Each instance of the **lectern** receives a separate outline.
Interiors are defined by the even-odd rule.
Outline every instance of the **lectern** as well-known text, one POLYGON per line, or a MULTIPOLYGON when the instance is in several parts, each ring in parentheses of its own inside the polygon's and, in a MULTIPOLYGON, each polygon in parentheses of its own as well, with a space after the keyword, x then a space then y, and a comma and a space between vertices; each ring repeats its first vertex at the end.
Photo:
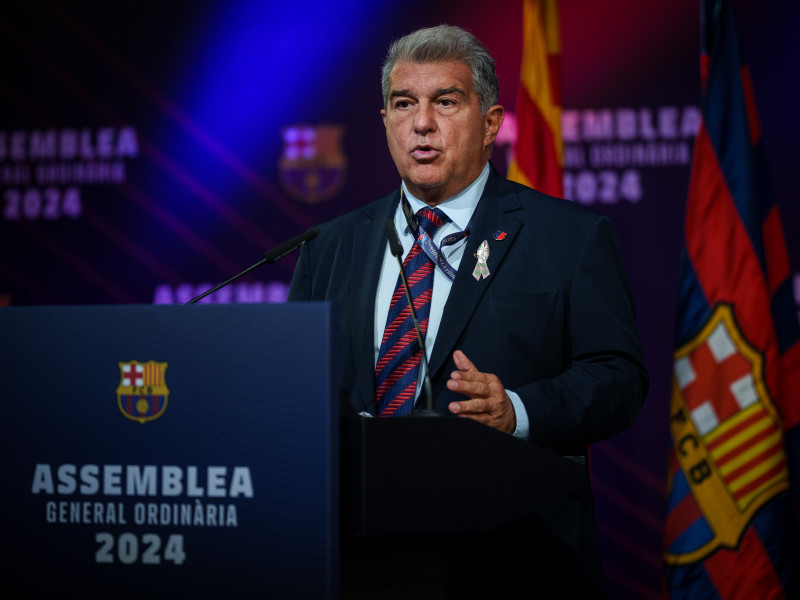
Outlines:
POLYGON ((513 577, 517 583, 555 572, 550 563, 580 574, 581 523, 591 517, 584 468, 559 456, 468 420, 447 417, 368 419, 340 409, 334 305, 301 303, 280 305, 108 306, 0 308, 0 388, 4 412, 0 430, 4 468, 0 513, 7 553, 3 563, 4 586, 28 597, 68 596, 129 598, 222 597, 294 598, 383 597, 392 592, 412 597, 495 597, 503 587, 493 577, 513 577))
POLYGON ((388 597, 490 598, 569 597, 570 592, 592 599, 599 591, 597 544, 588 478, 583 465, 475 422, 454 417, 371 419, 354 416, 342 410, 342 586, 348 598, 388 597))
POLYGON ((4 413, 0 423, 3 475, 0 516, 6 553, 2 567, 4 587, 22 597, 151 598, 335 598, 339 588, 339 411, 334 347, 335 311, 331 305, 208 305, 184 306, 107 306, 0 308, 0 391, 4 413))

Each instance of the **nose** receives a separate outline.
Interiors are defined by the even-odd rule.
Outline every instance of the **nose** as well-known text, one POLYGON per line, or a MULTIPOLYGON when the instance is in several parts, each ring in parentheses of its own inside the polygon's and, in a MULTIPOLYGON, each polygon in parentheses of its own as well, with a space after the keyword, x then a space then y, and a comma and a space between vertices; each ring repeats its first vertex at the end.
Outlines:
POLYGON ((435 111, 433 105, 427 102, 421 102, 418 107, 415 116, 414 124, 415 132, 422 135, 432 132, 436 129, 436 124, 435 111))

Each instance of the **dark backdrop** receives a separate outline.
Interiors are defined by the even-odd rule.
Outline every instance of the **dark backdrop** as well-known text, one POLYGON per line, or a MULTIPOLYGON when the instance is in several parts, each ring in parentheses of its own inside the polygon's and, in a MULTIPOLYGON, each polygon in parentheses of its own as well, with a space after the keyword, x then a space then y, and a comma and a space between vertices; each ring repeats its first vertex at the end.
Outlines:
MULTIPOLYGON (((445 22, 471 29, 497 57, 502 102, 511 113, 492 157, 501 173, 506 169, 521 52, 521 2, 410 1, 403 3, 300 1, 55 2, 18 0, 0 7, 0 195, 0 305, 179 303, 258 260, 265 250, 313 225, 384 194, 400 183, 386 148, 380 117, 379 67, 388 41, 413 29, 445 22)), ((567 152, 566 196, 610 216, 617 226, 636 300, 653 387, 635 428, 593 448, 592 469, 610 598, 660 596, 660 557, 665 488, 666 420, 683 214, 699 97, 698 2, 572 0, 561 3, 564 133, 567 152)), ((800 265, 800 180, 799 107, 800 5, 794 1, 735 1, 743 48, 749 57, 763 132, 793 265, 800 265)), ((222 302, 283 301, 294 264, 294 256, 255 273, 211 301, 222 302)), ((800 276, 795 271, 795 295, 800 296, 800 276)))

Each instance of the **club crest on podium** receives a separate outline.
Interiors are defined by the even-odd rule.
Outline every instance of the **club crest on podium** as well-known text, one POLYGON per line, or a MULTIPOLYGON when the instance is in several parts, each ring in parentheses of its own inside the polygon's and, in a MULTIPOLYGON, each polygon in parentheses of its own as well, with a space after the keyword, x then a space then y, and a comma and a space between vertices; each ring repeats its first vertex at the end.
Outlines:
POLYGON ((156 419, 163 415, 167 406, 169 391, 166 384, 165 373, 168 363, 155 361, 141 362, 140 361, 119 362, 121 379, 117 389, 117 398, 118 406, 123 415, 142 424, 156 419))

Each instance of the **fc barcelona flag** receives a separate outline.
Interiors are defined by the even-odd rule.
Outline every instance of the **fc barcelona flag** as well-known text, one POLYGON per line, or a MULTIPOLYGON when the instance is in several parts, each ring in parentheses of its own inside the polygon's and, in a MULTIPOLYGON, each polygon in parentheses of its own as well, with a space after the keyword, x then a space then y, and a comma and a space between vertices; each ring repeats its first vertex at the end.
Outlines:
POLYGON ((763 158, 760 130, 748 68, 739 50, 732 8, 726 0, 705 0, 701 15, 702 123, 695 143, 685 222, 685 251, 682 264, 670 416, 669 488, 664 551, 666 590, 670 598, 800 598, 797 540, 797 512, 791 498, 800 488, 796 473, 800 456, 800 328, 790 286, 790 269, 780 221, 763 158))
POLYGON ((513 158, 507 172, 508 179, 521 183, 545 193, 559 197, 563 196, 563 150, 561 127, 560 61, 561 51, 560 25, 557 0, 523 0, 523 47, 520 77, 516 106, 517 134, 513 158))

